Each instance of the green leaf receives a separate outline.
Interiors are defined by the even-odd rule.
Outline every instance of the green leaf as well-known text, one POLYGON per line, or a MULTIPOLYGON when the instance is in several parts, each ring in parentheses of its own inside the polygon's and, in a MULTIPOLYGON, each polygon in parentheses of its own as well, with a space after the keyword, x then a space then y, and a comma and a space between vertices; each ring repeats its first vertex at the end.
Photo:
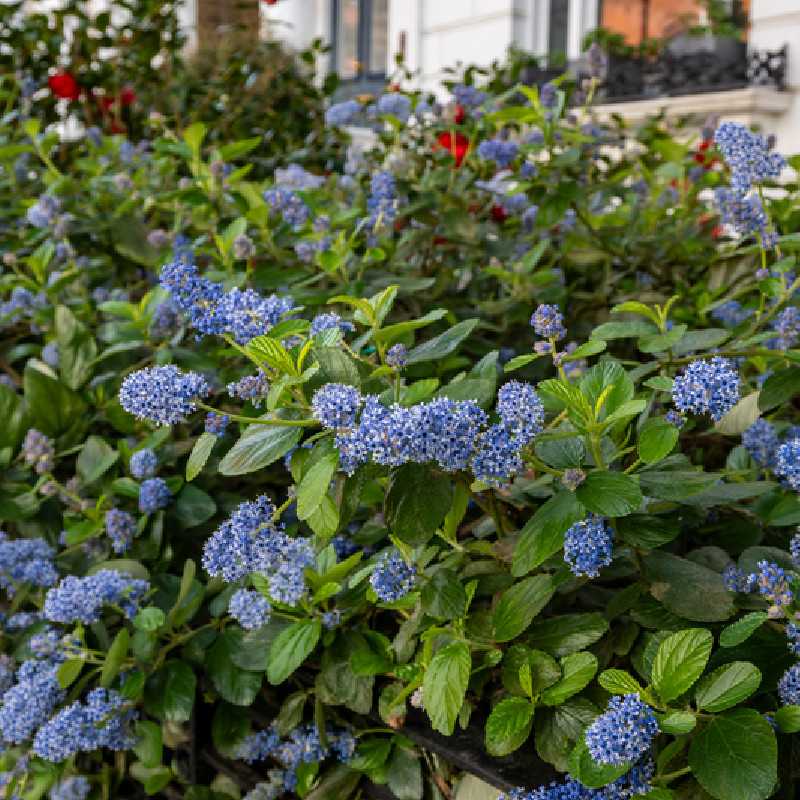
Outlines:
POLYGON ((59 305, 55 311, 55 327, 59 358, 58 363, 59 372, 65 384, 73 390, 79 389, 92 376, 93 362, 97 355, 97 345, 92 335, 85 326, 81 324, 67 307, 59 305))
POLYGON ((200 122, 196 122, 187 127, 183 132, 183 139, 189 146, 195 159, 200 158, 200 150, 203 141, 206 135, 207 129, 204 123, 200 122))
POLYGON ((154 606, 148 606, 139 610, 134 619, 134 627, 141 631, 152 632, 156 631, 166 622, 166 616, 163 610, 154 606))
POLYGON ((462 617, 466 611, 467 601, 466 592, 458 576, 454 571, 447 569, 438 569, 422 589, 421 597, 423 610, 431 616, 440 619, 454 619, 462 617))
POLYGON ((390 530, 402 541, 414 545, 425 544, 442 524, 452 504, 452 487, 450 479, 445 475, 436 472, 426 465, 409 463, 392 471, 384 503, 384 514, 390 530))
POLYGON ((643 693, 644 689, 635 678, 631 674, 624 670, 616 669, 609 669, 602 672, 598 677, 598 683, 611 694, 616 694, 643 693))
POLYGON ((619 766, 607 765, 601 765, 594 761, 588 750, 585 740, 581 737, 570 755, 568 763, 569 774, 585 786, 591 788, 600 788, 616 780, 629 770, 630 764, 625 763, 619 766))
POLYGON ((733 623, 725 627, 721 632, 719 638, 720 645, 724 647, 734 647, 746 641, 765 622, 769 619, 769 615, 765 612, 756 611, 750 613, 733 623))
POLYGON ((190 719, 194 704, 196 689, 196 677, 189 663, 172 659, 166 662, 148 681, 145 688, 145 710, 157 718, 171 722, 184 722, 190 719))
POLYGON ((202 471, 209 457, 218 438, 216 435, 208 432, 203 432, 196 440, 186 464, 186 480, 190 482, 202 471))
POLYGON ((740 435, 760 417, 759 402, 759 392, 754 392, 739 400, 736 404, 715 426, 714 430, 719 433, 736 436, 740 435))
POLYGON ((579 652, 564 657, 560 663, 562 674, 560 680, 541 694, 540 701, 546 705, 559 705, 572 696, 579 692, 589 684, 596 673, 598 666, 597 658, 590 652, 579 652))
POLYGON ((598 403, 603 397, 602 407, 597 417, 599 422, 605 419, 634 396, 634 387, 632 379, 618 362, 609 360, 600 363, 591 368, 580 381, 580 390, 594 409, 598 403))
POLYGON ((759 395, 758 404, 761 411, 765 411, 783 404, 790 400, 800 392, 800 367, 789 367, 788 369, 778 370, 768 377, 763 386, 759 395))
POLYGON ((660 353, 665 351, 677 344, 683 337, 687 330, 686 324, 680 324, 674 326, 670 331, 642 337, 638 340, 638 347, 641 352, 648 353, 660 353))
POLYGON ((260 470, 279 459, 296 446, 302 436, 302 428, 295 426, 279 426, 251 424, 220 462, 219 473, 225 476, 234 476, 246 474, 260 470))
POLYGON ((673 711, 662 716, 659 720, 659 727, 662 732, 678 736, 686 734, 692 731, 696 726, 697 720, 694 714, 688 711, 673 711))
POLYGON ((689 620, 701 622, 717 622, 726 620, 735 613, 734 594, 728 590, 723 581, 721 574, 698 564, 663 551, 655 550, 642 558, 646 577, 650 582, 650 593, 670 611, 689 620))
POLYGON ((521 368, 536 360, 540 356, 537 354, 524 354, 512 358, 504 364, 503 368, 505 373, 511 372, 521 368))
POLYGON ((494 640, 498 642, 510 641, 518 636, 530 626, 535 616, 540 612, 553 596, 556 588, 551 575, 537 575, 525 579, 513 585, 503 593, 493 613, 494 640))
POLYGON ((734 709, 714 719, 693 738, 689 752, 689 764, 696 779, 709 794, 718 800, 765 800, 772 795, 777 779, 777 743, 770 723, 755 709, 734 709))
POLYGON ((532 727, 534 715, 534 707, 532 703, 524 698, 510 697, 502 700, 493 708, 487 720, 485 728, 485 745, 488 753, 493 756, 498 757, 506 756, 516 750, 527 740, 532 727))
POLYGON ((542 505, 528 521, 523 528, 515 549, 511 573, 516 577, 525 575, 563 547, 563 536, 568 528, 585 517, 586 511, 572 492, 562 491, 555 495, 542 505))
POLYGON ((77 471, 84 483, 92 483, 103 475, 119 458, 119 452, 110 447, 100 436, 89 436, 76 460, 77 471))
POLYGON ((312 465, 303 477, 297 489, 297 515, 299 520, 308 520, 319 507, 327 493, 331 481, 338 465, 338 453, 334 452, 325 456, 312 465))
POLYGON ((293 360, 281 343, 269 335, 262 335, 251 340, 245 348, 249 354, 261 363, 266 364, 281 373, 295 376, 298 374, 293 360))
POLYGON ((438 336, 414 348, 409 352, 407 360, 408 365, 441 359, 455 351, 460 343, 471 334, 478 323, 479 319, 467 319, 457 324, 438 336))
POLYGON ((640 460, 646 464, 653 464, 665 458, 673 449, 679 437, 678 428, 663 418, 656 417, 648 420, 642 428, 639 435, 638 451, 640 460))
POLYGON ((321 633, 321 623, 317 620, 303 620, 292 624, 280 633, 271 647, 267 668, 267 676, 270 683, 274 685, 282 684, 305 660, 315 648, 321 633))
POLYGON ((423 684, 424 705, 434 730, 448 736, 452 735, 457 717, 463 703, 471 671, 471 657, 469 645, 463 641, 454 641, 436 653, 425 672, 423 684))
POLYGON ((772 715, 780 730, 784 733, 795 733, 800 732, 800 705, 787 705, 780 708, 772 715))
POLYGON ((729 663, 715 670, 700 681, 695 690, 695 697, 697 708, 711 712, 720 712, 737 705, 750 696, 759 688, 761 681, 761 672, 756 666, 748 662, 738 661, 729 663))
POLYGON ((394 342, 408 333, 431 324, 441 319, 447 315, 446 309, 433 309, 422 317, 417 319, 404 321, 387 326, 375 332, 374 337, 376 343, 386 346, 394 342))
POLYGON ((592 612, 557 616, 535 624, 530 631, 530 639, 536 643, 537 647, 559 657, 585 649, 601 639, 608 629, 608 622, 600 613, 592 612))
POLYGON ((104 660, 100 677, 100 686, 103 688, 109 688, 120 671, 127 655, 130 641, 130 635, 127 628, 121 628, 108 649, 104 660))
POLYGON ((653 324, 644 320, 633 320, 624 322, 608 322, 600 325, 592 330, 590 335, 594 339, 599 339, 608 340, 622 338, 637 338, 652 335, 658 333, 658 328, 653 324))
POLYGON ((86 410, 86 406, 80 397, 53 377, 52 374, 44 364, 31 360, 26 365, 23 378, 24 395, 31 421, 35 427, 47 436, 55 437, 79 426, 83 426, 86 410))
MULTIPOLYGON (((396 746, 386 772, 387 786, 397 800, 423 800, 423 783, 420 753, 403 746, 396 746)), ((339 798, 343 795, 335 795, 339 798)))
POLYGON ((207 521, 216 513, 217 507, 213 499, 205 492, 193 485, 185 485, 178 496, 175 508, 175 514, 184 528, 196 527, 207 521))
POLYGON ((643 494, 657 499, 681 502, 690 496, 698 494, 708 489, 720 480, 721 475, 694 471, 652 471, 646 470, 638 474, 640 487, 643 494))
POLYGON ((708 630, 695 628, 683 630, 668 636, 659 646, 652 668, 652 683, 661 698, 666 702, 676 699, 690 688, 697 680, 703 672, 710 656, 713 642, 712 634, 708 630))
POLYGON ((618 472, 602 471, 597 471, 589 474, 586 479, 577 489, 576 495, 581 504, 594 513, 610 517, 620 517, 632 513, 638 509, 642 502, 642 493, 635 478, 618 472))
POLYGON ((732 334, 729 330, 722 328, 707 328, 707 329, 687 331, 680 340, 673 348, 673 355, 678 356, 686 354, 707 351, 717 347, 729 339, 732 334))
POLYGON ((136 743, 133 749, 137 757, 146 768, 154 768, 162 764, 163 746, 161 726, 151 721, 137 721, 134 726, 136 738, 136 743))
POLYGON ((59 667, 57 673, 57 677, 59 685, 62 689, 68 688, 79 677, 84 665, 84 660, 79 658, 64 661, 59 667))
POLYGON ((262 686, 262 675, 258 672, 248 671, 238 666, 236 662, 243 636, 240 632, 230 629, 219 635, 206 656, 206 669, 216 690, 225 701, 237 706, 251 706, 262 686))

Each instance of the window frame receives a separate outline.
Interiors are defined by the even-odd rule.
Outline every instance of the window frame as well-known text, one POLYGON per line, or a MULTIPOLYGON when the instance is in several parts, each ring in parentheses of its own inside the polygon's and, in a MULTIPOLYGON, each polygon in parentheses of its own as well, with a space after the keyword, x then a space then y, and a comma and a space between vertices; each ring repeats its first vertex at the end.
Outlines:
MULTIPOLYGON (((358 9, 357 52, 358 70, 355 77, 340 79, 343 87, 362 87, 366 90, 386 81, 387 76, 386 63, 380 71, 370 71, 369 66, 372 53, 372 22, 373 0, 357 0, 358 9)), ((331 0, 331 59, 334 71, 338 72, 339 44, 339 23, 341 11, 340 0, 331 0)))

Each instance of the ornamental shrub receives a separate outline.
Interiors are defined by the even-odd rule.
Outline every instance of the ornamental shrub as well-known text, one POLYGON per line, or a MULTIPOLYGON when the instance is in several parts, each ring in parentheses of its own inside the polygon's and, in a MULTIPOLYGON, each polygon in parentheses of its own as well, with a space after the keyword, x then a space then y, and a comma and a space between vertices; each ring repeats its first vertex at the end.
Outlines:
POLYGON ((41 125, 35 98, 10 97, 16 111, 0 120, 0 326, 0 519, 0 722, 2 785, 8 797, 34 798, 356 798, 382 787, 403 800, 457 795, 462 770, 479 772, 510 800, 645 797, 756 800, 795 796, 790 737, 799 730, 800 433, 794 399, 799 387, 796 183, 782 157, 759 135, 725 123, 695 141, 658 119, 633 130, 595 120, 569 83, 498 88, 513 69, 500 68, 483 86, 455 82, 450 103, 399 92, 329 110, 316 155, 277 149, 267 158, 247 136, 230 141, 213 120, 157 130, 150 142, 97 132, 67 143, 41 125), (341 149, 345 118, 373 126, 373 147, 341 149))

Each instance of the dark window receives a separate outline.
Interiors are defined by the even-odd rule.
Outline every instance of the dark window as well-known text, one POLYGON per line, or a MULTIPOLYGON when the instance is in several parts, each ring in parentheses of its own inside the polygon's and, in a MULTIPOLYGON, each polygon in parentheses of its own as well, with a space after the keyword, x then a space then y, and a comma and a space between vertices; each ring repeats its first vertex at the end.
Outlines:
POLYGON ((560 66, 566 64, 567 51, 569 4, 569 0, 550 0, 548 48, 548 58, 550 66, 560 66))
POLYGON ((332 7, 332 50, 334 66, 341 79, 350 83, 352 88, 366 91, 385 80, 388 51, 388 0, 333 0, 332 7))

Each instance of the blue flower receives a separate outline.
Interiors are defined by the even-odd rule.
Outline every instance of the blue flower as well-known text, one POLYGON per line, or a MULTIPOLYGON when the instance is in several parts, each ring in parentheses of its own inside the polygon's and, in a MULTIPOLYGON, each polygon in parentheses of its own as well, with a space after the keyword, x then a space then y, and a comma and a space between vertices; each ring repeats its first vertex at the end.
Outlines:
POLYGON ((748 191, 754 183, 760 183, 766 180, 777 178, 787 163, 781 154, 772 152, 767 138, 751 131, 743 125, 732 122, 723 122, 715 132, 714 139, 732 173, 732 183, 738 190, 748 191))
POLYGON ((775 331, 778 335, 769 345, 779 350, 786 350, 795 346, 800 335, 800 309, 795 306, 789 306, 781 311, 773 321, 772 326, 775 331))
POLYGON ((354 330, 353 324, 347 321, 342 320, 338 314, 334 313, 324 313, 315 316, 311 323, 309 335, 313 337, 327 330, 339 330, 343 333, 354 330))
POLYGON ((151 448, 143 448, 133 453, 130 458, 129 465, 130 471, 133 477, 140 480, 155 476, 158 464, 158 459, 156 454, 151 448))
POLYGON ((773 470, 777 476, 784 478, 789 487, 796 491, 800 491, 800 438, 794 438, 782 444, 777 448, 773 470))
POLYGON ((558 99, 558 91, 556 87, 553 83, 547 82, 539 89, 539 96, 541 104, 544 108, 552 109, 557 105, 558 99))
POLYGON ((0 735, 5 743, 19 744, 26 740, 42 725, 48 720, 56 706, 63 701, 65 694, 58 681, 59 661, 51 661, 27 660, 21 665, 16 678, 16 682, 2 697, 2 706, 0 706, 0 735))
POLYGON ((386 354, 386 364, 391 367, 397 369, 401 369, 406 365, 408 357, 408 351, 405 345, 398 343, 389 348, 386 354))
POLYGON ((382 554, 370 577, 370 584, 381 602, 395 602, 413 590, 416 583, 416 574, 415 569, 407 564, 400 553, 395 547, 382 554))
POLYGON ((596 763, 608 765, 619 765, 637 760, 650 748, 652 741, 659 732, 658 722, 652 710, 641 701, 638 693, 612 697, 609 701, 606 711, 595 720, 585 733, 585 741, 590 754, 596 763))
POLYGON ((48 228, 55 220, 61 207, 61 203, 60 199, 52 195, 44 194, 40 196, 35 204, 28 208, 26 215, 27 221, 33 226, 40 229, 48 228))
POLYGON ((711 317, 722 324, 728 327, 736 327, 752 316, 753 310, 743 308, 740 302, 735 300, 730 300, 714 308, 711 312, 711 317))
POLYGON ((233 618, 237 620, 241 627, 247 630, 254 630, 264 626, 269 620, 271 612, 271 606, 268 600, 259 592, 245 589, 239 589, 231 596, 228 607, 229 612, 233 618))
POLYGON ((251 289, 242 290, 235 288, 223 295, 219 303, 219 312, 224 320, 224 330, 232 334, 239 344, 246 344, 255 337, 266 333, 279 322, 282 316, 293 307, 292 297, 281 297, 275 294, 265 297, 251 289))
POLYGON ((38 538, 11 540, 4 531, 0 531, 0 587, 13 597, 19 584, 27 584, 31 586, 46 587, 52 586, 58 581, 58 574, 54 562, 55 551, 44 539, 38 538))
POLYGON ((403 94, 394 92, 381 95, 376 102, 376 110, 378 114, 385 115, 392 115, 402 122, 406 122, 410 114, 411 108, 411 102, 410 98, 403 94))
POLYGON ((27 432, 21 448, 21 454, 27 466, 33 467, 38 474, 43 474, 52 471, 54 467, 55 449, 53 441, 36 429, 30 428, 27 432))
POLYGON ((778 435, 773 425, 764 419, 758 419, 742 433, 742 443, 756 463, 763 467, 767 467, 773 464, 779 443, 778 435))
POLYGON ((349 124, 361 110, 361 104, 355 100, 349 100, 332 105, 325 113, 325 121, 327 125, 336 126, 341 126, 349 124))
POLYGON ((800 705, 800 662, 787 669, 781 678, 778 684, 778 694, 783 705, 800 705))
POLYGON ((566 336, 566 330, 563 323, 563 316, 557 306, 549 304, 541 304, 536 309, 530 319, 530 324, 534 329, 535 333, 543 338, 559 340, 566 336))
POLYGON ((373 231, 390 226, 394 222, 397 212, 399 203, 396 193, 396 185, 394 177, 390 172, 383 170, 373 174, 370 183, 370 193, 367 199, 367 209, 370 213, 369 217, 365 219, 365 224, 368 229, 373 231))
POLYGON ((167 506, 171 499, 172 495, 165 481, 160 478, 151 478, 141 483, 139 494, 139 510, 143 513, 148 514, 153 513, 167 506))
POLYGON ((126 707, 127 701, 115 691, 98 688, 91 691, 87 696, 85 705, 76 702, 63 709, 38 730, 34 738, 32 750, 37 756, 57 764, 81 752, 90 752, 103 748, 121 751, 131 749, 137 741, 130 729, 130 723, 138 716, 135 710, 126 707))
POLYGON ((564 559, 569 566, 571 571, 577 576, 597 577, 601 569, 612 562, 612 550, 613 532, 605 518, 590 514, 587 518, 574 524, 566 531, 564 543, 564 559))
POLYGON ((214 436, 223 437, 230 422, 230 416, 226 414, 218 414, 214 412, 209 412, 206 417, 205 424, 205 432, 213 434, 214 436))
POLYGON ((106 511, 105 520, 105 525, 106 533, 111 540, 114 552, 119 554, 127 551, 133 541, 136 531, 136 521, 132 515, 124 511, 114 508, 106 511))
POLYGON ((87 798, 91 788, 89 781, 83 776, 71 776, 61 780, 50 789, 49 796, 49 800, 84 800, 87 798))
POLYGON ((196 410, 198 398, 205 398, 210 392, 210 388, 205 378, 194 372, 182 373, 175 365, 168 365, 142 369, 127 376, 123 382, 119 394, 120 403, 125 410, 141 419, 149 420, 161 425, 170 425, 179 423, 196 410))
POLYGON ((116 570, 104 569, 86 577, 66 576, 58 585, 47 592, 43 611, 44 617, 49 621, 67 624, 75 622, 90 624, 99 620, 101 611, 104 605, 118 605, 128 618, 132 618, 138 609, 139 602, 150 587, 147 581, 133 578, 116 570))
POLYGON ((503 385, 499 391, 497 397, 496 409, 503 423, 512 435, 520 441, 526 443, 533 439, 535 435, 541 432, 544 422, 545 414, 543 405, 532 385, 520 381, 512 380, 503 385))
POLYGON ((355 423, 358 411, 363 401, 360 393, 357 388, 343 384, 329 383, 316 391, 312 399, 312 411, 315 418, 326 428, 335 430, 352 428, 355 423))
POLYGON ((673 401, 677 409, 682 413, 709 414, 714 421, 718 421, 739 401, 739 375, 730 362, 722 357, 714 357, 710 361, 698 360, 693 361, 674 380, 672 392, 673 401))
POLYGON ((488 97, 486 93, 478 89, 472 85, 458 84, 452 87, 451 92, 456 103, 466 108, 473 108, 482 105, 488 97))
POLYGON ((720 187, 715 190, 715 197, 723 223, 731 225, 735 230, 743 236, 753 235, 760 240, 763 247, 767 249, 774 247, 777 242, 777 236, 770 226, 769 219, 757 194, 745 194, 734 188, 720 187))
POLYGON ((483 159, 493 161, 501 168, 509 166, 515 159, 519 151, 518 145, 514 142, 497 137, 497 138, 485 140, 480 143, 477 150, 478 155, 483 159))
POLYGON ((322 625, 328 630, 336 629, 341 623, 341 612, 336 609, 322 613, 322 625))
POLYGON ((255 407, 259 407, 262 399, 267 396, 270 388, 266 373, 261 370, 256 374, 243 377, 239 381, 230 383, 227 386, 228 394, 232 397, 247 401, 251 401, 255 407))

